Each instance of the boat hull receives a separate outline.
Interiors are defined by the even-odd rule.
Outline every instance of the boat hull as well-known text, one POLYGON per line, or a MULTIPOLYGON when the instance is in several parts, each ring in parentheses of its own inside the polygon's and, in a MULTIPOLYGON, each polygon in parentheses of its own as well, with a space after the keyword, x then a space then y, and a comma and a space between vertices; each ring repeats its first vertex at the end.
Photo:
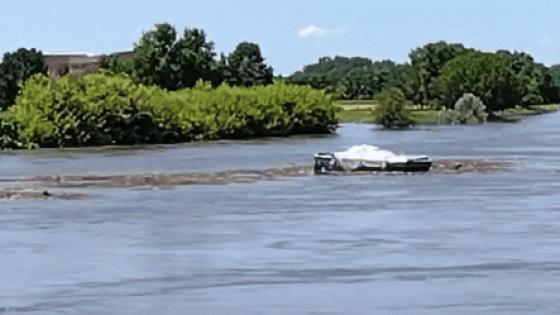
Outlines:
POLYGON ((425 172, 430 170, 432 162, 430 158, 426 156, 393 155, 386 158, 375 159, 359 158, 338 158, 336 153, 317 153, 315 156, 314 172, 318 174, 325 174, 333 172, 339 172, 344 171, 348 172, 363 171, 394 171, 417 172, 425 172))

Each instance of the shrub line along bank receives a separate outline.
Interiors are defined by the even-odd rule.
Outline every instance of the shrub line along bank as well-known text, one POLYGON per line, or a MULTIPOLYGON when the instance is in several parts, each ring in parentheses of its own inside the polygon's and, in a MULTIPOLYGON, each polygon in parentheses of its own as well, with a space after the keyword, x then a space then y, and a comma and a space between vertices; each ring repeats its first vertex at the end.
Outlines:
POLYGON ((13 106, 8 111, 4 118, 9 124, 3 123, 2 128, 13 131, 11 135, 20 134, 16 139, 3 139, 3 147, 10 148, 56 147, 147 143, 171 143, 203 139, 238 138, 313 133, 329 133, 334 131, 337 123, 336 116, 338 109, 324 92, 304 86, 287 85, 279 82, 267 86, 233 87, 222 85, 217 88, 211 88, 210 84, 200 82, 193 88, 172 91, 136 83, 129 76, 101 73, 82 76, 68 75, 55 81, 39 73, 26 81, 13 106))

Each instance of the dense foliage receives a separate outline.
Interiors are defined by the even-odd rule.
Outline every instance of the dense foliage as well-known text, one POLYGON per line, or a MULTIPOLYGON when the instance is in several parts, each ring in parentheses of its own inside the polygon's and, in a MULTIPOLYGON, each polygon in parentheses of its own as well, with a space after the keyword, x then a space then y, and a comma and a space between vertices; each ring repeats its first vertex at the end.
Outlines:
POLYGON ((395 87, 401 89, 406 99, 425 108, 451 108, 461 95, 470 92, 480 96, 491 112, 519 105, 525 106, 537 104, 560 102, 560 66, 548 68, 541 64, 535 62, 531 56, 525 53, 502 50, 495 53, 483 53, 471 48, 466 48, 462 44, 439 41, 413 49, 409 55, 410 63, 396 64, 389 60, 374 62, 366 58, 355 57, 351 58, 337 56, 333 59, 328 57, 320 58, 318 63, 311 64, 286 78, 287 82, 310 86, 317 89, 324 89, 341 99, 373 99, 386 88, 395 87), (469 65, 466 59, 477 59, 475 69, 468 69, 469 65), (453 77, 454 82, 443 84, 449 76, 453 77), (444 72, 447 77, 439 79, 444 72), (498 63, 492 65, 493 60, 498 63))
POLYGON ((138 84, 125 75, 91 74, 83 76, 66 76, 54 81, 42 75, 33 76, 25 84, 13 107, 7 112, 10 122, 20 124, 20 140, 28 147, 38 146, 85 146, 90 145, 179 142, 197 139, 238 138, 258 136, 332 132, 336 126, 336 108, 325 93, 307 87, 293 86, 277 83, 265 87, 259 86, 244 88, 222 85, 214 89, 207 83, 199 83, 194 88, 169 91, 157 87, 138 84))
POLYGON ((340 99, 370 99, 392 83, 395 77, 395 63, 388 60, 373 63, 370 59, 357 57, 350 58, 335 56, 335 58, 326 57, 320 58, 318 63, 306 66, 302 72, 297 72, 286 78, 286 81, 302 85, 309 85, 314 88, 319 89, 325 89, 329 92, 334 92, 340 99))
POLYGON ((473 49, 467 49, 461 44, 452 44, 440 41, 435 43, 429 43, 420 48, 416 48, 409 53, 412 67, 414 68, 420 82, 417 92, 419 95, 415 97, 420 100, 420 104, 427 105, 431 102, 429 101, 436 99, 438 94, 434 85, 434 81, 438 78, 445 64, 456 57, 469 52, 473 51, 473 49))
POLYGON ((9 123, 4 121, 0 117, 0 150, 11 149, 18 149, 22 147, 22 144, 19 139, 19 127, 17 123, 9 123))
POLYGON ((243 86, 248 87, 256 85, 265 85, 272 84, 273 80, 273 69, 265 63, 258 45, 253 43, 241 42, 227 58, 221 57, 225 65, 224 71, 222 72, 223 80, 231 86, 243 86))
POLYGON ((134 61, 130 59, 128 60, 122 59, 116 54, 112 54, 110 55, 104 55, 101 60, 100 64, 100 68, 113 74, 119 74, 123 73, 133 77, 134 69, 134 61))
POLYGON ((136 57, 133 62, 132 74, 135 79, 146 85, 155 85, 173 91, 187 87, 194 87, 197 81, 201 79, 212 80, 212 71, 215 66, 213 47, 215 43, 206 41, 206 36, 203 30, 192 28, 185 29, 182 37, 178 39, 176 29, 168 23, 156 24, 156 29, 144 33, 141 39, 135 44, 134 51, 136 57))
POLYGON ((376 98, 379 101, 379 105, 374 108, 374 115, 377 122, 387 128, 396 128, 407 127, 414 124, 409 111, 406 107, 406 100, 403 92, 399 89, 395 87, 392 87, 385 90, 376 98))
POLYGON ((502 54, 497 54, 477 52, 472 52, 460 56, 448 62, 442 71, 436 82, 438 91, 442 97, 444 105, 451 108, 456 101, 462 95, 466 93, 472 93, 480 97, 484 104, 487 104, 489 113, 513 107, 522 101, 523 93, 523 83, 520 77, 511 69, 511 58, 502 54))
POLYGON ((551 79, 551 85, 554 86, 560 86, 560 64, 556 64, 556 65, 551 66, 549 70, 549 74, 551 79))
POLYGON ((206 40, 206 35, 203 30, 194 28, 185 30, 182 37, 178 37, 176 29, 168 23, 155 24, 155 29, 145 32, 134 46, 135 59, 131 60, 122 60, 116 55, 104 56, 100 67, 115 74, 126 73, 138 82, 147 85, 156 85, 171 91, 194 87, 199 80, 211 82, 212 86, 216 87, 225 82, 231 86, 240 86, 267 85, 273 83, 273 68, 265 63, 258 45, 253 43, 245 42, 240 43, 233 52, 226 57, 222 52, 220 59, 215 59, 216 55, 213 51, 214 43, 206 40))
POLYGON ((471 93, 466 93, 456 102, 453 109, 442 109, 437 116, 437 120, 439 124, 477 124, 486 122, 488 114, 485 111, 486 107, 480 99, 471 93))
POLYGON ((47 74, 47 69, 44 62, 44 57, 41 51, 37 51, 33 47, 30 51, 24 48, 20 48, 16 52, 4 54, 2 63, 0 63, 0 110, 4 110, 13 104, 16 97, 20 89, 21 84, 31 76, 36 73, 47 74))
POLYGON ((512 53, 506 50, 499 50, 496 54, 509 56, 510 60, 510 67, 513 72, 521 83, 521 88, 520 92, 522 96, 520 105, 529 105, 542 104, 545 100, 546 96, 543 96, 543 89, 550 86, 552 80, 548 69, 543 65, 535 62, 531 56, 522 52, 514 52, 512 53))
POLYGON ((560 65, 554 65, 549 68, 548 72, 550 79, 550 85, 542 87, 542 93, 545 103, 560 103, 560 65))

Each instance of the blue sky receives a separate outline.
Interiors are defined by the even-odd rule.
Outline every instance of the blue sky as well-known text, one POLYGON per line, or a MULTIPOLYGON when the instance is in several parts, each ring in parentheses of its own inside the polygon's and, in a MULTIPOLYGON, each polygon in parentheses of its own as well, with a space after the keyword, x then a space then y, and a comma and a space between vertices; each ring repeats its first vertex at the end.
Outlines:
POLYGON ((373 60, 390 59, 399 63, 407 61, 410 50, 428 43, 441 40, 458 43, 485 51, 503 49, 523 51, 531 54, 535 60, 549 66, 560 63, 560 0, 511 1, 505 0, 473 0, 469 1, 441 0, 346 0, 342 1, 320 0, 258 0, 150 1, 24 1, 1 1, 0 40, 0 53, 12 52, 21 47, 36 48, 44 52, 79 52, 106 53, 131 49, 143 32, 152 28, 157 23, 166 22, 174 24, 180 34, 187 27, 204 28, 208 40, 215 42, 215 52, 229 54, 238 43, 245 41, 257 43, 268 63, 273 66, 275 73, 286 76, 321 57, 338 55, 367 57, 373 60))

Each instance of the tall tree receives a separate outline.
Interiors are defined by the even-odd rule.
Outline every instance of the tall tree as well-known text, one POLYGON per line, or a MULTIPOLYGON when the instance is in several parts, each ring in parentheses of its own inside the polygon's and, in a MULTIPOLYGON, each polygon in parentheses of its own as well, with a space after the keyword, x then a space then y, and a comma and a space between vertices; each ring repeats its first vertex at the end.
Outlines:
POLYGON ((167 23, 155 24, 155 29, 144 33, 137 43, 134 44, 134 51, 135 55, 133 76, 142 83, 149 85, 158 85, 165 88, 169 88, 168 77, 165 67, 169 58, 168 54, 171 50, 177 38, 177 33, 174 27, 167 23))
POLYGON ((24 48, 20 48, 16 52, 4 54, 3 60, 0 64, 0 110, 4 110, 13 104, 23 82, 33 75, 33 74, 40 73, 47 75, 47 67, 44 61, 44 57, 41 51, 38 51, 34 48, 28 50, 24 48))
POLYGON ((548 69, 548 73, 550 78, 550 86, 543 89, 543 97, 545 98, 545 102, 552 103, 560 103, 560 63, 552 66, 548 69))
POLYGON ((142 38, 135 44, 134 51, 136 55, 133 68, 133 76, 141 82, 149 85, 154 84, 169 90, 176 90, 187 87, 193 87, 199 79, 208 79, 214 62, 215 53, 213 51, 214 43, 206 40, 206 36, 203 30, 194 28, 185 30, 181 38, 177 38, 177 33, 174 27, 167 23, 156 24, 156 29, 143 34, 142 38))
POLYGON ((208 80, 212 79, 211 74, 215 63, 214 59, 215 53, 213 52, 214 44, 212 41, 207 41, 205 31, 195 28, 188 28, 184 30, 183 37, 178 40, 173 47, 170 54, 170 61, 168 62, 169 72, 174 73, 176 81, 177 88, 188 87, 194 87, 199 79, 208 80))
POLYGON ((419 72, 419 77, 421 81, 419 92, 421 96, 421 104, 427 104, 432 100, 436 99, 437 95, 433 83, 439 76, 446 63, 458 56, 474 50, 472 49, 467 49, 461 44, 451 44, 444 41, 440 41, 435 43, 429 43, 419 48, 414 49, 408 54, 411 61, 411 65, 419 72))
POLYGON ((230 75, 225 78, 229 85, 243 86, 264 85, 272 84, 273 74, 273 69, 265 63, 258 45, 253 43, 245 42, 241 42, 236 48, 227 58, 227 63, 230 75))
POLYGON ((528 54, 516 51, 512 53, 506 50, 499 50, 497 54, 509 56, 512 70, 517 76, 522 83, 522 96, 521 105, 527 105, 542 104, 545 100, 542 94, 551 84, 552 78, 547 68, 543 64, 535 63, 533 58, 528 54))

